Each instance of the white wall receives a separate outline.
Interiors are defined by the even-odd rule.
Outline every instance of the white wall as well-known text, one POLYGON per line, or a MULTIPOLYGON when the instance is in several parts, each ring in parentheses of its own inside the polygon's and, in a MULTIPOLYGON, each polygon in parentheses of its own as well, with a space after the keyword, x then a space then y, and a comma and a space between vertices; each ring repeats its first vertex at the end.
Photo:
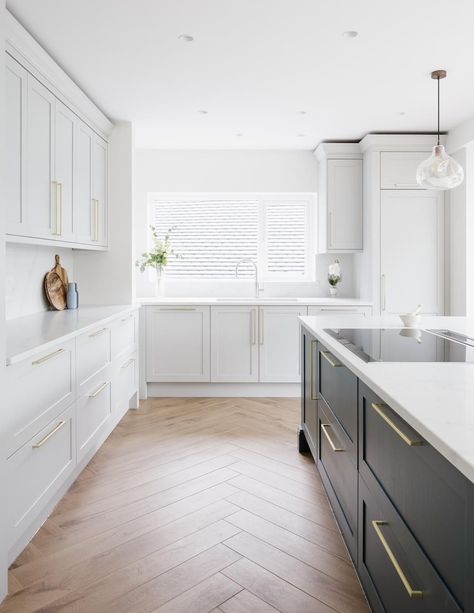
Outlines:
POLYGON ((75 251, 74 270, 82 304, 127 304, 133 301, 134 293, 133 289, 134 279, 132 246, 133 228, 132 208, 133 198, 133 128, 131 123, 124 122, 116 124, 109 140, 108 157, 108 180, 109 248, 108 252, 75 251))
MULTIPOLYGON (((146 245, 147 219, 147 192, 317 192, 318 167, 316 159, 310 151, 258 151, 252 150, 204 151, 160 150, 142 149, 136 151, 135 162, 134 216, 135 258, 142 253, 146 245)), ((317 278, 319 282, 315 284, 292 284, 291 288, 282 284, 265 284, 265 292, 280 295, 295 293, 302 295, 328 295, 327 277, 327 265, 335 256, 317 256, 317 278)), ((166 291, 167 295, 209 295, 213 288, 203 282, 179 283, 166 280, 166 291)), ((340 296, 352 296, 354 292, 352 269, 352 256, 343 256, 341 260, 344 272, 344 280, 340 292, 340 296)), ((150 275, 137 273, 137 296, 149 296, 154 292, 150 275)), ((235 283, 220 283, 219 293, 225 295, 235 294, 235 283)), ((251 283, 242 289, 244 294, 252 291, 251 283)))
POLYGON ((74 257, 72 249, 8 243, 6 247, 6 320, 48 310, 49 306, 44 294, 43 283, 45 274, 55 266, 55 253, 60 256, 61 264, 68 272, 69 281, 74 281, 74 257))

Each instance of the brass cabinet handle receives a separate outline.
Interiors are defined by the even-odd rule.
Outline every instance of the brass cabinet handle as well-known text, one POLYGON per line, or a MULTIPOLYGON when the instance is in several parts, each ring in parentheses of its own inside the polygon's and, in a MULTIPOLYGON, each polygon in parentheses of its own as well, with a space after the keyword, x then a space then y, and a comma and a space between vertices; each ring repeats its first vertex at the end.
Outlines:
POLYGON ((32 362, 33 367, 34 366, 39 365, 64 352, 65 351, 64 347, 59 349, 47 355, 32 362))
POLYGON ((57 205, 56 216, 57 214, 56 221, 56 233, 60 236, 62 233, 62 183, 57 182, 56 186, 57 192, 57 205))
POLYGON ((252 307, 251 312, 251 345, 255 345, 257 341, 256 339, 257 335, 257 324, 256 309, 252 307))
POLYGON ((386 310, 386 278, 385 274, 381 274, 381 310, 384 311, 386 310))
POLYGON ((332 367, 342 367, 343 365, 339 362, 335 361, 331 353, 327 351, 321 351, 321 354, 327 361, 332 367))
POLYGON ((372 408, 376 411, 379 415, 396 433, 407 445, 412 446, 419 446, 423 445, 423 441, 410 439, 388 416, 383 410, 383 407, 387 405, 380 403, 371 403, 372 408))
POLYGON ((123 369, 124 369, 131 365, 131 364, 135 362, 135 360, 136 359, 132 358, 125 363, 120 367, 123 369))
POLYGON ((130 314, 129 316, 122 319, 121 318, 121 323, 124 323, 132 319, 133 318, 133 314, 130 314))
POLYGON ((108 330, 108 328, 103 328, 93 333, 89 334, 89 338, 93 338, 102 334, 108 330))
POLYGON ((311 379, 310 386, 310 392, 311 400, 317 400, 317 396, 315 393, 315 387, 314 364, 314 357, 315 347, 318 341, 311 340, 310 357, 310 375, 311 379))
POLYGON ((108 385, 108 382, 105 382, 99 386, 93 393, 89 394, 90 399, 91 398, 94 398, 100 394, 108 385))
POLYGON ((100 220, 99 210, 100 204, 98 198, 94 201, 96 202, 95 217, 95 223, 96 235, 95 240, 98 241, 100 232, 99 228, 100 220))
POLYGON ((259 344, 262 345, 264 344, 264 310, 260 307, 258 310, 258 316, 259 322, 258 320, 259 336, 259 344))
POLYGON ((321 429, 328 441, 331 448, 333 452, 341 452, 345 451, 345 449, 340 447, 337 447, 332 440, 327 430, 327 428, 331 428, 331 424, 322 424, 321 422, 321 429))
POLYGON ((65 425, 66 421, 60 421, 52 431, 50 432, 38 443, 33 444, 32 447, 33 449, 37 449, 41 447, 52 437, 65 425))
POLYGON ((53 213, 53 203, 51 198, 50 212, 51 216, 51 233, 56 236, 62 235, 61 234, 61 185, 58 181, 52 181, 52 185, 54 186, 55 196, 55 209, 53 213), (53 221, 54 217, 54 232, 52 229, 53 221))
POLYGON ((158 310, 163 311, 196 311, 196 308, 194 307, 162 307, 158 310))
POLYGON ((336 309, 330 308, 325 308, 323 307, 319 309, 322 312, 346 313, 357 313, 361 312, 359 310, 355 308, 340 309, 334 308, 336 309))
POLYGON ((378 520, 374 520, 372 523, 373 527, 393 566, 404 586, 410 598, 423 598, 423 591, 419 590, 413 589, 404 572, 384 536, 380 527, 384 525, 388 525, 388 522, 378 520))

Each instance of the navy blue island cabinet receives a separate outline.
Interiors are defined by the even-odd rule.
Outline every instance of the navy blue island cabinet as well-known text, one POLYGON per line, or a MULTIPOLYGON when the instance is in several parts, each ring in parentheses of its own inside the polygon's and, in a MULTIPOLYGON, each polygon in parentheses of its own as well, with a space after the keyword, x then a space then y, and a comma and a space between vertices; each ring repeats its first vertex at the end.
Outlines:
POLYGON ((301 397, 301 423, 298 435, 299 451, 312 453, 343 537, 372 609, 375 613, 474 613, 474 485, 401 418, 302 325, 301 335, 302 392, 301 397))

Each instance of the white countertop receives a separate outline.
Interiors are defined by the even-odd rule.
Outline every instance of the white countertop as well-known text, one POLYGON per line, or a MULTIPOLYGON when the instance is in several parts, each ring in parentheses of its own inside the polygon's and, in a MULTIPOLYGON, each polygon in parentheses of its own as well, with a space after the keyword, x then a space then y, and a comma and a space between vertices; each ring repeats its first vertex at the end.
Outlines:
MULTIPOLYGON (((343 324, 333 316, 300 317, 304 326, 365 383, 471 481, 474 482, 474 363, 413 362, 409 363, 366 363, 326 333, 322 328, 354 328, 401 327, 396 318, 389 320, 371 317, 361 322, 360 318, 345 317, 343 324)), ((419 328, 445 328, 474 337, 474 320, 461 317, 422 317, 419 328)))
POLYGON ((142 305, 237 305, 243 304, 256 305, 276 305, 329 306, 333 307, 342 306, 373 306, 370 301, 352 298, 310 297, 262 297, 257 298, 255 297, 161 297, 139 298, 136 300, 142 305))
POLYGON ((140 305, 128 305, 96 306, 83 306, 76 310, 52 311, 47 311, 6 321, 6 365, 11 365, 47 349, 59 340, 68 340, 98 325, 107 323, 111 320, 121 315, 140 308, 140 305))

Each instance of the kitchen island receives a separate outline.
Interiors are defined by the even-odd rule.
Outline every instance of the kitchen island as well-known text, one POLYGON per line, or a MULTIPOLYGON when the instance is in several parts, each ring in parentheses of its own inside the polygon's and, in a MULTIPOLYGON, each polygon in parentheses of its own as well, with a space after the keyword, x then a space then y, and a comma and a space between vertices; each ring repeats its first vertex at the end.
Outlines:
MULTIPOLYGON (((342 533, 373 610, 389 613, 403 611, 474 611, 474 376, 473 349, 427 332, 403 331, 397 320, 345 318, 343 322, 334 317, 302 317, 301 321, 302 413, 298 444, 301 451, 310 451, 313 455, 342 533), (365 333, 355 332, 350 329, 366 329, 365 333)), ((447 329, 474 338, 474 321, 455 317, 422 318, 420 326, 422 330, 447 329)))

